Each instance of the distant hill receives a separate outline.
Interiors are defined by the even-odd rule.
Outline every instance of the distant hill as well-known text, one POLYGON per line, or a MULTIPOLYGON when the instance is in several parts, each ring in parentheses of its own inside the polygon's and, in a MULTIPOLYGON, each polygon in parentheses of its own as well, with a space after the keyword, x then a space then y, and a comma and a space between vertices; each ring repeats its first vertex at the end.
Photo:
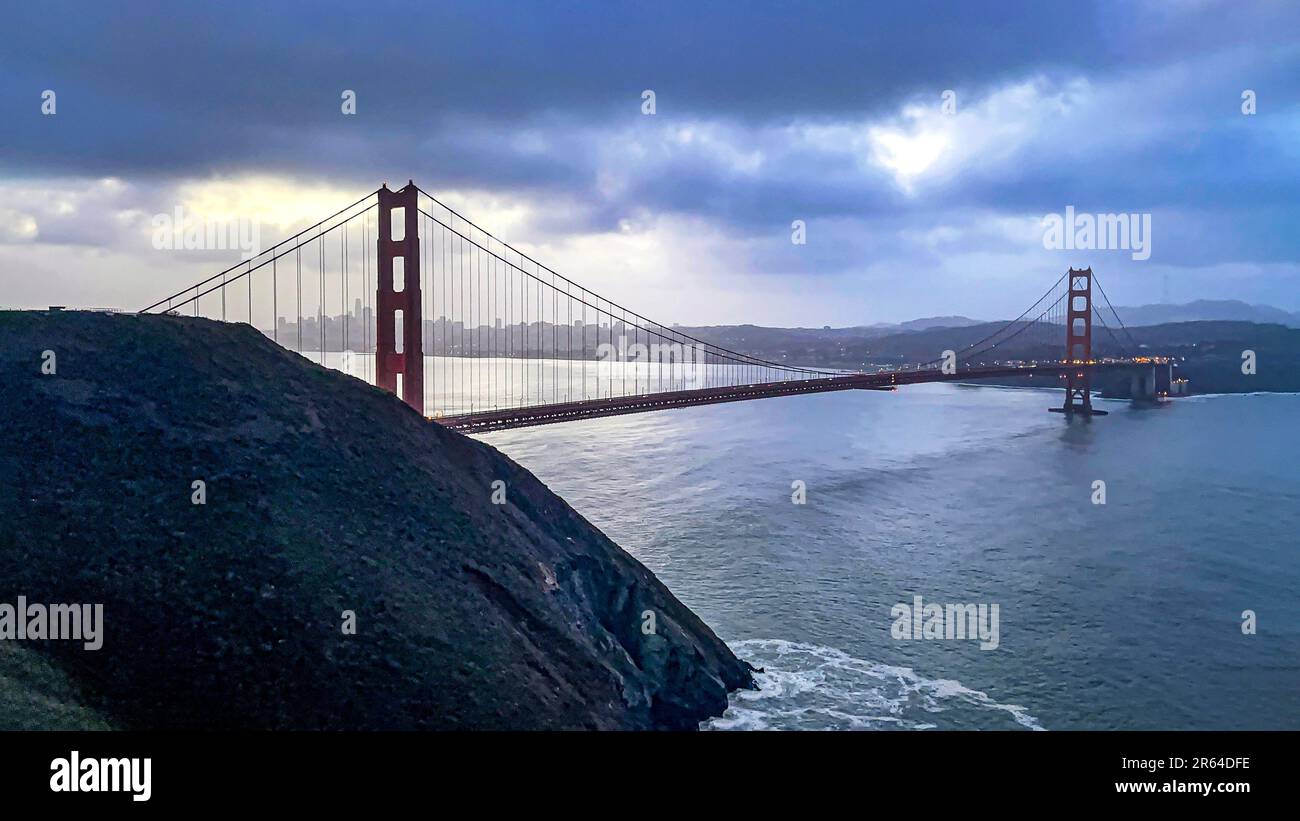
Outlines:
MULTIPOLYGON (((1200 321, 1131 327, 1129 335, 1094 328, 1093 351, 1099 357, 1133 354, 1156 354, 1174 357, 1179 375, 1189 378, 1192 393, 1300 392, 1300 330, 1278 324, 1234 321, 1200 321), (1248 375, 1241 373, 1241 353, 1246 350, 1255 351, 1260 365, 1256 374, 1248 375)), ((923 332, 896 334, 865 343, 859 348, 847 349, 837 363, 823 361, 810 364, 850 368, 886 367, 937 358, 943 350, 961 351, 999 329, 1000 322, 966 328, 938 328, 923 332)), ((1027 334, 1002 345, 980 358, 990 364, 997 359, 1049 359, 1060 355, 1061 345, 1040 339, 1030 342, 1027 334)))
POLYGON ((675 329, 707 342, 738 350, 794 351, 815 349, 824 345, 842 345, 879 338, 903 332, 917 332, 940 328, 960 328, 981 325, 985 322, 962 316, 948 316, 915 319, 900 323, 877 323, 869 326, 806 328, 786 328, 749 325, 690 326, 675 325, 675 329))
POLYGON ((1300 313, 1293 313, 1267 305, 1253 305, 1237 300, 1199 300, 1180 305, 1162 304, 1151 304, 1132 307, 1117 307, 1116 311, 1125 324, 1131 326, 1146 326, 1185 322, 1220 321, 1234 321, 1281 324, 1290 327, 1300 327, 1300 313))
MULTIPOLYGON (((927 360, 945 348, 964 345, 996 330, 1008 320, 978 320, 963 316, 938 316, 906 321, 841 328, 784 328, 749 325, 697 326, 674 326, 681 331, 704 341, 773 361, 812 366, 855 368, 917 360, 908 358, 924 354, 927 360)), ((1300 314, 1265 305, 1252 305, 1236 300, 1200 300, 1181 305, 1155 304, 1115 308, 1125 325, 1131 328, 1196 323, 1212 323, 1201 327, 1202 331, 1216 323, 1251 323, 1300 329, 1300 314)), ((1191 336, 1179 342, 1214 341, 1191 336)))
MULTIPOLYGON (((1130 353, 1157 353, 1178 358, 1180 375, 1191 378, 1190 389, 1196 393, 1272 391, 1300 391, 1300 325, 1232 320, 1201 320, 1148 325, 1126 319, 1133 341, 1120 332, 1114 337, 1098 325, 1094 337, 1094 353, 1099 356, 1121 355, 1127 351, 1114 344, 1118 336, 1130 353), (1255 350, 1262 364, 1257 375, 1246 376, 1240 373, 1241 351, 1255 350)), ((871 370, 933 360, 949 349, 959 352, 1002 329, 1004 321, 935 326, 922 329, 906 329, 901 326, 814 330, 731 326, 688 329, 698 338, 767 360, 801 366, 871 370)), ((1040 360, 1057 358, 1061 353, 1064 341, 1045 339, 1041 334, 1028 334, 1009 341, 983 358, 990 360, 1040 360)), ((1235 306, 1229 302, 1153 307, 1212 311, 1215 305, 1235 306)), ((1130 317, 1141 318, 1141 309, 1131 309, 1130 317)))
POLYGON ((983 324, 984 320, 977 320, 962 316, 942 316, 916 319, 903 322, 897 327, 909 331, 920 331, 943 327, 958 328, 983 324))

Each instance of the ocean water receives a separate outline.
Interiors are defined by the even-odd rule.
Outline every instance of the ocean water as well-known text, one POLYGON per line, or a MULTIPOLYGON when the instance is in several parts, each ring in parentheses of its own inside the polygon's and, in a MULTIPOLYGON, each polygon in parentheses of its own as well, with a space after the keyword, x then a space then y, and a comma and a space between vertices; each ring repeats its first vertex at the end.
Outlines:
POLYGON ((745 659, 761 669, 759 691, 734 694, 727 714, 705 725, 711 729, 925 729, 1300 728, 1300 395, 1196 396, 1151 409, 1100 401, 1110 416, 1072 421, 1046 411, 1061 400, 1056 392, 926 384, 891 393, 849 392, 719 405, 496 433, 482 437, 526 467, 650 569, 745 659), (914 603, 998 605, 997 649, 963 638, 894 638, 894 606, 914 603), (1255 634, 1243 634, 1243 611, 1254 611, 1255 634), (806 504, 792 502, 795 481, 806 487, 806 504), (1105 482, 1105 504, 1094 504, 1096 481, 1105 482))

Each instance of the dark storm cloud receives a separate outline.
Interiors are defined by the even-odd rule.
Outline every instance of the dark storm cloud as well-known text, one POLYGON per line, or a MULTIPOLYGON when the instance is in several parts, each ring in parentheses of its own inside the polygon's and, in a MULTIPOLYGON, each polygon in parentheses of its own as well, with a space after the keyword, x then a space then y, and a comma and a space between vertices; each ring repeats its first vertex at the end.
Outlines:
POLYGON ((529 3, 480 1, 471 4, 307 3, 232 2, 206 5, 140 2, 27 4, 9 10, 5 63, 24 82, 66 83, 124 118, 150 111, 165 119, 194 116, 223 132, 245 123, 316 125, 332 123, 339 87, 359 89, 371 114, 400 129, 441 116, 470 114, 506 122, 554 109, 588 114, 617 108, 649 86, 662 91, 666 109, 766 118, 861 111, 915 92, 1007 76, 1045 64, 1085 66, 1107 51, 1091 20, 1075 20, 1044 3, 1002 3, 996 9, 928 2, 877 8, 873 4, 656 2, 652 3, 529 3))
POLYGON ((795 258, 786 247, 770 249, 780 269, 798 277, 855 270, 865 254, 899 256, 898 264, 932 265, 940 251, 891 238, 950 224, 954 215, 1043 214, 1064 210, 1153 212, 1162 264, 1295 261, 1300 243, 1292 225, 1300 192, 1296 138, 1300 126, 1300 69, 1295 6, 1278 3, 1078 3, 512 2, 481 1, 462 4, 326 3, 40 3, 8 9, 0 54, 0 174, 15 180, 116 176, 147 188, 174 180, 265 171, 362 190, 412 177, 427 188, 500 192, 541 202, 534 225, 557 234, 608 230, 653 213, 705 218, 736 238, 779 237, 795 218, 832 224, 843 253, 821 247, 795 258), (956 89, 964 130, 950 136, 943 161, 910 184, 879 164, 868 135, 878 127, 908 138, 919 125, 900 113, 909 105, 937 106, 943 89, 956 89), (1259 92, 1260 115, 1241 116, 1239 94, 1247 87, 1259 92), (1018 85, 1031 89, 1025 106, 989 103, 1018 85), (356 90, 359 115, 345 118, 339 110, 342 89, 356 90), (58 92, 58 116, 39 116, 40 91, 58 92), (658 114, 640 115, 642 89, 656 91, 658 114))
POLYGON ((393 162, 420 163, 415 147, 423 136, 456 129, 465 121, 489 123, 497 131, 528 127, 533 119, 555 111, 591 123, 635 117, 643 88, 656 89, 663 115, 769 121, 808 116, 856 116, 892 106, 905 97, 956 87, 977 88, 1044 67, 1081 70, 1115 59, 1102 31, 1104 11, 1085 14, 1041 2, 986 4, 910 3, 905 5, 804 3, 530 3, 488 1, 462 5, 367 3, 38 3, 10 9, 4 54, 3 106, 11 132, 3 155, 10 172, 41 169, 110 174, 151 173, 257 167, 313 169, 330 162, 338 173, 364 175, 393 162), (44 87, 60 93, 62 129, 30 116, 44 87), (349 122, 339 117, 339 93, 343 88, 356 89, 364 116, 349 122), (313 152, 301 151, 303 133, 317 135, 313 152))

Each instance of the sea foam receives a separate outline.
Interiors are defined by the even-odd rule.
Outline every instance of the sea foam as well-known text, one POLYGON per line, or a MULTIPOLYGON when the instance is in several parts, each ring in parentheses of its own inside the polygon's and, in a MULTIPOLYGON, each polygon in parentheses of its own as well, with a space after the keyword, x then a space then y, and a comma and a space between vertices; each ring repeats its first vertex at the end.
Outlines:
POLYGON ((942 719, 945 727, 992 728, 1017 725, 1030 730, 1046 729, 1023 706, 1001 703, 952 679, 927 679, 909 668, 859 659, 835 648, 776 639, 759 639, 728 643, 736 655, 765 671, 755 675, 760 690, 733 692, 727 712, 701 726, 705 730, 817 729, 934 729, 942 719))

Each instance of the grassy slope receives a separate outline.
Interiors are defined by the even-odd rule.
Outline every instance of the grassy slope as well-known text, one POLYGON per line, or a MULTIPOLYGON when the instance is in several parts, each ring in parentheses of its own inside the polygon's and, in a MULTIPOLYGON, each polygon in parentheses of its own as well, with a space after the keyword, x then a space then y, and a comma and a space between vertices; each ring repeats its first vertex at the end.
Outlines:
POLYGON ((113 728, 110 722, 88 705, 84 694, 69 680, 67 675, 36 651, 15 642, 0 642, 0 731, 21 730, 104 730, 113 728))

